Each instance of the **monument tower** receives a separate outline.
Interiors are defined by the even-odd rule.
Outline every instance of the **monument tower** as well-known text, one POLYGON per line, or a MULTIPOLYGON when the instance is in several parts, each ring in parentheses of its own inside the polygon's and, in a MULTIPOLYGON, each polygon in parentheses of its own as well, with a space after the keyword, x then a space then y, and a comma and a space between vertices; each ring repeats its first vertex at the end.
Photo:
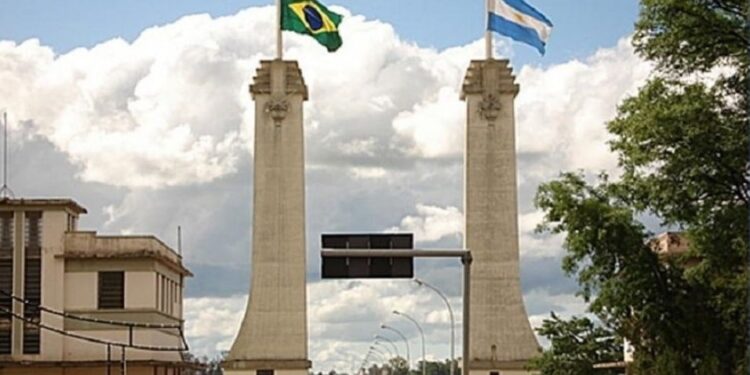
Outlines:
POLYGON ((295 61, 275 60, 263 61, 249 90, 255 102, 254 192, 252 260, 252 281, 246 313, 237 336, 223 365, 227 374, 257 375, 306 375, 311 366, 307 350, 304 167, 303 102, 309 97, 300 69, 295 61))
POLYGON ((519 90, 507 60, 488 59, 471 61, 463 84, 461 98, 467 102, 466 152, 465 159, 465 248, 470 249, 473 259, 471 278, 470 327, 470 375, 522 373, 528 360, 539 354, 538 344, 527 317, 523 302, 520 285, 517 205, 514 99, 519 90))

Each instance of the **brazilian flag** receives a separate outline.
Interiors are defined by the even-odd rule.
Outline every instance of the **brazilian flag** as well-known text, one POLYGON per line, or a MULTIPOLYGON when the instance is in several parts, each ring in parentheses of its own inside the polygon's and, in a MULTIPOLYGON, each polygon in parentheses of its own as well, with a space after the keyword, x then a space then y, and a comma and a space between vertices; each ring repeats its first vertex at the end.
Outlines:
POLYGON ((311 36, 324 46, 326 47, 329 52, 334 52, 342 45, 342 41, 338 31, 338 27, 342 19, 342 16, 329 10, 324 6, 315 0, 281 0, 281 29, 291 31, 311 36))

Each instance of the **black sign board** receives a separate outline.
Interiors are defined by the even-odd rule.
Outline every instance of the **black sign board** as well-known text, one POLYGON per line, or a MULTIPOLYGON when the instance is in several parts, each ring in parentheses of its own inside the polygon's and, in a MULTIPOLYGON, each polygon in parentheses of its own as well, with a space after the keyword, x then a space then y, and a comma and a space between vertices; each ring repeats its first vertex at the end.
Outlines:
MULTIPOLYGON (((322 278, 413 278, 413 258, 400 256, 394 257, 387 256, 367 257, 354 257, 326 255, 322 257, 322 278)), ((397 249, 413 249, 413 234, 325 234, 321 236, 322 248, 327 250, 336 249, 345 249, 349 250, 362 249, 380 250, 397 249)))

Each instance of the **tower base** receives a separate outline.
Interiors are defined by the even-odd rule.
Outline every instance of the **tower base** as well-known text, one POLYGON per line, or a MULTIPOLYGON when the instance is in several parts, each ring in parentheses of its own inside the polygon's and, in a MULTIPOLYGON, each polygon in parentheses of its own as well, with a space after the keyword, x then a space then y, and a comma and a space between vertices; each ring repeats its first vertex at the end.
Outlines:
POLYGON ((475 360, 470 362, 471 369, 469 375, 526 375, 539 374, 539 372, 526 369, 529 361, 488 361, 475 360))
POLYGON ((240 375, 308 375, 308 371, 312 366, 311 361, 307 360, 230 360, 222 363, 222 368, 225 374, 240 375))

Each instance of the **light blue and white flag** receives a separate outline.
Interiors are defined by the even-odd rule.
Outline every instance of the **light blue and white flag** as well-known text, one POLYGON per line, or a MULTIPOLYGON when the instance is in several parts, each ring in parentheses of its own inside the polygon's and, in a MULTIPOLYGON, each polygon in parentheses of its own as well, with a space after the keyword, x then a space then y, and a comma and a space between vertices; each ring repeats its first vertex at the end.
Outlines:
POLYGON ((487 26, 489 31, 490 30, 509 37, 517 41, 528 44, 534 47, 543 55, 545 52, 545 47, 553 26, 551 22, 540 12, 522 0, 488 0, 488 21, 487 26))

